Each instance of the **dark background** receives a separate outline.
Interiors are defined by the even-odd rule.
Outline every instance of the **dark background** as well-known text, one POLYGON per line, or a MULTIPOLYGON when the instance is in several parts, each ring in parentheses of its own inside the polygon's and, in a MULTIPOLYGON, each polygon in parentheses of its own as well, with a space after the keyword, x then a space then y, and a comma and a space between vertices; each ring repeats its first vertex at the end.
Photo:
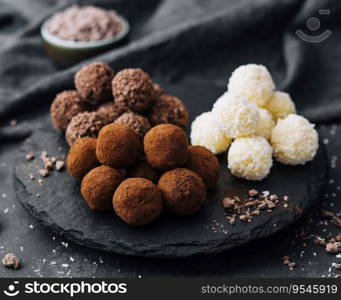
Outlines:
MULTIPOLYGON (((144 67, 143 59, 170 60, 158 72, 162 73, 163 79, 174 84, 190 84, 199 90, 192 93, 200 97, 200 88, 215 86, 213 95, 207 101, 208 108, 216 97, 224 91, 229 73, 238 65, 250 62, 263 63, 269 67, 279 88, 291 93, 301 113, 317 124, 321 139, 327 150, 330 169, 326 190, 321 198, 321 206, 336 212, 340 212, 341 171, 338 159, 341 147, 339 122, 341 114, 340 58, 341 54, 340 1, 270 1, 180 0, 158 1, 116 1, 81 1, 81 3, 94 3, 115 8, 132 23, 131 39, 129 43, 98 58, 120 68, 128 63, 144 67), (309 44, 298 39, 294 32, 301 28, 312 34, 305 26, 306 20, 312 16, 321 17, 321 30, 330 29, 333 33, 326 41, 316 44, 309 44), (322 17, 317 14, 320 8, 331 9, 331 15, 322 17)), ((48 108, 55 93, 72 86, 72 75, 79 69, 79 65, 59 70, 46 56, 39 35, 39 26, 42 20, 58 8, 69 5, 71 1, 23 0, 0 0, 0 195, 0 253, 15 252, 22 260, 22 268, 18 270, 0 268, 0 276, 93 277, 137 277, 170 275, 177 276, 322 277, 333 277, 341 272, 331 268, 333 262, 341 263, 341 258, 326 253, 324 249, 313 244, 312 240, 303 238, 311 234, 325 237, 329 232, 340 233, 340 229, 328 224, 319 215, 320 207, 315 207, 313 213, 287 230, 269 238, 251 243, 237 249, 213 256, 202 256, 184 259, 151 259, 109 255, 79 247, 59 238, 43 228, 24 210, 16 199, 12 184, 12 168, 16 160, 17 150, 25 137, 36 128, 49 121, 48 108), (299 265, 293 270, 282 264, 281 258, 286 254, 299 265), (12 119, 18 120, 17 126, 8 126, 12 119)), ((198 115, 203 110, 198 108, 198 115)))

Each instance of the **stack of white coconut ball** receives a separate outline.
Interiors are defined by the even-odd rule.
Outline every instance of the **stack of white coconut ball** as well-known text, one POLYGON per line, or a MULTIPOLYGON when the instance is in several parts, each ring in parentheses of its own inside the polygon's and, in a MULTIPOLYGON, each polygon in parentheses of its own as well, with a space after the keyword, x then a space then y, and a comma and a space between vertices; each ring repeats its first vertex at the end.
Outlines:
POLYGON ((275 86, 272 78, 267 68, 261 65, 249 64, 238 67, 232 74, 228 83, 228 90, 214 103, 212 111, 201 114, 193 121, 191 131, 191 144, 204 146, 216 154, 222 153, 228 149, 228 167, 233 175, 250 180, 261 180, 268 175, 273 164, 272 155, 281 163, 293 165, 304 164, 313 159, 318 148, 318 136, 313 124, 303 117, 296 114, 295 105, 289 94, 279 91, 275 91, 275 86))

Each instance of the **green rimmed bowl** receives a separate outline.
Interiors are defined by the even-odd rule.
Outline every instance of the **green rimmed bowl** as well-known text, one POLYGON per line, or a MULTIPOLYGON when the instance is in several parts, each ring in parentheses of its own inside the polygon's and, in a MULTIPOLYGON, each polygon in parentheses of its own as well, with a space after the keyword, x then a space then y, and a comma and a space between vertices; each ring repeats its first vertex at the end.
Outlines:
POLYGON ((127 20, 123 16, 117 15, 122 24, 122 30, 116 35, 110 38, 94 41, 73 41, 61 39, 49 33, 48 27, 51 17, 44 21, 41 27, 41 34, 47 53, 55 63, 61 66, 70 66, 76 63, 101 53, 122 44, 127 38, 130 30, 130 26, 127 20))

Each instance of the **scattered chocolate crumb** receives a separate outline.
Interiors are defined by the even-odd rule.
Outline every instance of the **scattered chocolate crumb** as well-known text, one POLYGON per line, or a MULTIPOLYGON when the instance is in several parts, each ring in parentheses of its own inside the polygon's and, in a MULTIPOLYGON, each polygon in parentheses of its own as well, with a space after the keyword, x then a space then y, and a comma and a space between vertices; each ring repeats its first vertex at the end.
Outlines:
MULTIPOLYGON (((286 203, 283 204, 284 199, 279 199, 279 197, 273 193, 271 196, 269 191, 264 191, 261 193, 254 189, 250 189, 247 193, 248 194, 242 197, 235 196, 231 197, 229 196, 225 197, 222 201, 222 205, 225 209, 234 214, 239 216, 239 219, 243 222, 251 222, 254 216, 260 215, 263 210, 266 210, 266 212, 270 213, 278 206, 276 205, 282 204, 284 208, 288 208, 290 204, 286 203)), ((230 224, 235 224, 236 218, 234 217, 226 217, 230 224)))
POLYGON ((341 218, 337 217, 338 216, 333 216, 330 222, 332 224, 337 227, 341 227, 341 218))
POLYGON ((285 201, 289 201, 289 197, 288 196, 284 196, 283 199, 285 201))
POLYGON ((29 161, 34 159, 35 157, 35 156, 31 151, 30 153, 26 154, 25 158, 27 158, 25 159, 29 161))
POLYGON ((315 238, 314 241, 315 244, 319 246, 326 247, 326 243, 323 239, 319 238, 315 238))
POLYGON ((3 265, 10 268, 17 269, 20 267, 20 261, 18 257, 15 254, 11 253, 7 253, 2 260, 3 265))
POLYGON ((18 122, 17 121, 16 119, 12 119, 10 122, 10 126, 16 126, 18 122))
POLYGON ((322 216, 326 218, 330 218, 334 217, 334 213, 330 211, 324 210, 322 210, 321 213, 322 216))
POLYGON ((236 220, 236 214, 231 215, 233 216, 227 216, 227 218, 228 222, 232 225, 235 224, 236 220))
POLYGON ((250 222, 252 219, 252 217, 247 215, 240 215, 239 218, 241 221, 246 222, 250 222))
POLYGON ((44 181, 41 179, 39 179, 38 182, 40 185, 44 184, 44 181))
POLYGON ((41 169, 38 171, 40 175, 44 177, 48 177, 50 175, 50 171, 47 169, 41 169))
POLYGON ((278 198, 278 196, 276 195, 270 195, 270 200, 272 201, 276 201, 278 198))
POLYGON ((297 266, 295 262, 290 262, 288 265, 289 268, 292 269, 296 267, 297 266))
POLYGON ((227 209, 231 208, 233 207, 235 203, 235 199, 226 197, 227 198, 224 198, 222 203, 224 208, 227 209))
POLYGON ((285 257, 281 258, 283 260, 283 264, 288 266, 291 269, 295 268, 296 266, 297 268, 297 264, 295 262, 291 261, 289 256, 283 256, 285 257))
POLYGON ((35 180, 37 178, 32 174, 29 175, 31 180, 35 180))
POLYGON ((272 209, 276 207, 276 204, 273 202, 268 200, 267 199, 266 204, 269 209, 272 209))
POLYGON ((247 202, 243 205, 246 207, 251 207, 255 206, 255 202, 254 201, 251 201, 247 202))
POLYGON ((257 209, 261 210, 266 208, 266 203, 264 202, 260 204, 257 206, 257 209))
POLYGON ((325 248, 327 253, 336 254, 340 252, 341 252, 341 242, 330 242, 326 244, 326 248, 325 248))
POLYGON ((60 171, 64 168, 65 164, 64 161, 57 160, 55 166, 56 166, 56 170, 58 171, 60 171))
POLYGON ((332 263, 332 267, 333 267, 338 270, 341 270, 341 263, 332 263))
POLYGON ((250 197, 257 197, 259 194, 257 190, 253 189, 251 189, 251 191, 250 189, 248 193, 250 197))

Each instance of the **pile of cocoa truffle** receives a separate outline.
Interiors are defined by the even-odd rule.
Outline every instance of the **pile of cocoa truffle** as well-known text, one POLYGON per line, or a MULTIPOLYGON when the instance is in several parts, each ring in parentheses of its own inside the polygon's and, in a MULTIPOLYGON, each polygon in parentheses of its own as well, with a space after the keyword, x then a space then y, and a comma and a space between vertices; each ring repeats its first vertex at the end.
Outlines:
POLYGON ((54 127, 64 132, 66 140, 71 147, 67 157, 67 166, 69 174, 81 182, 81 194, 91 209, 98 211, 114 210, 121 219, 130 225, 142 225, 150 223, 158 217, 163 209, 180 216, 188 215, 197 212, 207 199, 207 188, 213 188, 217 183, 219 176, 219 166, 217 158, 207 149, 201 146, 190 146, 185 130, 188 124, 188 113, 182 102, 174 96, 168 95, 157 85, 153 83, 149 75, 140 69, 124 69, 116 74, 106 63, 93 63, 82 68, 75 76, 75 90, 63 92, 57 95, 51 106, 51 116, 54 127))
POLYGON ((85 66, 76 73, 74 78, 75 90, 69 90, 59 93, 55 98, 51 106, 51 117, 54 127, 64 132, 67 143, 71 146, 78 139, 85 136, 96 137, 102 127, 113 122, 121 124, 127 124, 142 138, 149 129, 153 126, 166 123, 174 124, 186 130, 188 123, 188 113, 181 100, 174 96, 165 94, 159 85, 153 83, 149 75, 141 69, 135 68, 124 69, 116 73, 109 65, 101 62, 96 62, 85 66))
POLYGON ((77 140, 71 147, 67 157, 67 166, 70 175, 81 181, 81 194, 91 209, 98 211, 115 210, 116 214, 125 222, 131 225, 143 225, 154 221, 160 214, 163 208, 176 215, 182 216, 194 213, 205 203, 207 195, 207 189, 215 186, 219 177, 219 166, 217 158, 208 150, 201 146, 189 146, 188 138, 182 128, 172 124, 163 124, 155 126, 148 131, 142 141, 137 133, 126 124, 111 123, 100 130, 98 138, 84 137, 77 140))

